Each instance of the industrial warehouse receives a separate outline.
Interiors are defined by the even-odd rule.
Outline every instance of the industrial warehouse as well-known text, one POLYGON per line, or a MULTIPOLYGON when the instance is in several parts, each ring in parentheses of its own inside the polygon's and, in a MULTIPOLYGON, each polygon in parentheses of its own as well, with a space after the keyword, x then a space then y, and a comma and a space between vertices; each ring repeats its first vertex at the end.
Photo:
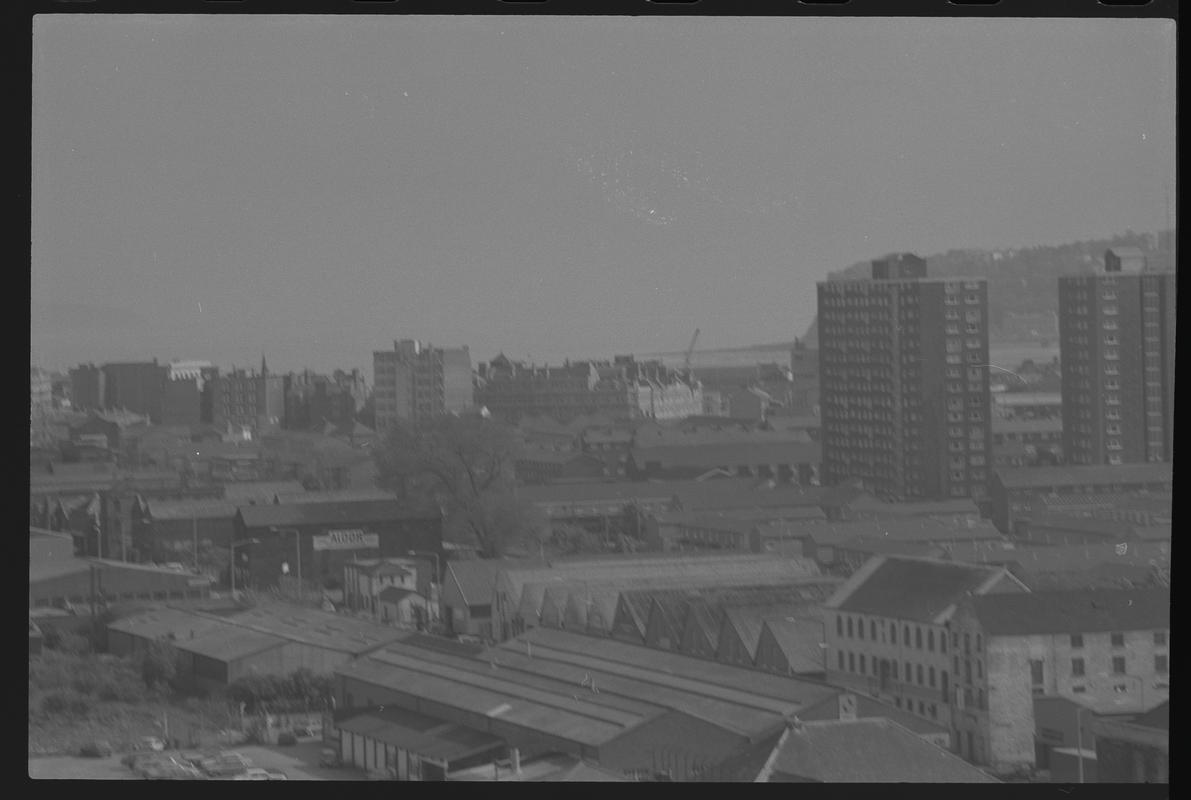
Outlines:
POLYGON ((451 779, 488 757, 516 773, 522 763, 562 753, 628 776, 671 775, 675 780, 713 778, 720 764, 782 730, 793 717, 806 721, 882 717, 893 719, 930 743, 947 739, 946 729, 887 706, 819 682, 767 675, 751 670, 603 638, 540 627, 490 649, 448 643, 418 633, 337 668, 334 725, 343 762, 371 771, 401 770, 430 779, 451 779))
POLYGON ((207 688, 229 684, 249 674, 287 674, 301 668, 325 674, 363 654, 400 640, 409 634, 395 628, 322 611, 279 603, 263 603, 246 610, 213 602, 192 607, 169 606, 119 620, 108 626, 108 647, 112 653, 123 656, 133 655, 161 639, 171 642, 180 655, 179 676, 197 687, 207 688))

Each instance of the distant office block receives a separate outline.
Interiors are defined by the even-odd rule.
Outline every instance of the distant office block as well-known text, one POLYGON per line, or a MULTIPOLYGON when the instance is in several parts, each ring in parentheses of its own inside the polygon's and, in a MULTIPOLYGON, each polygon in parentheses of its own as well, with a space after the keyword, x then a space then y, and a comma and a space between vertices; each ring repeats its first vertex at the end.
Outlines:
POLYGON ((378 431, 386 431, 399 421, 414 421, 433 417, 440 414, 465 411, 473 406, 473 384, 469 348, 437 348, 416 340, 395 341, 392 350, 374 351, 374 391, 376 426, 378 431))

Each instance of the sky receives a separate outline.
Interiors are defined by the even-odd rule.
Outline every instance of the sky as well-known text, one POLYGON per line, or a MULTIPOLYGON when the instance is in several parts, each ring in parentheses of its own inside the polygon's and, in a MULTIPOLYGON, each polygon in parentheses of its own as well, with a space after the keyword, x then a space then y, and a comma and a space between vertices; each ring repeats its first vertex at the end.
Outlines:
POLYGON ((1166 228, 1175 177, 1175 38, 1173 22, 1157 20, 1018 20, 575 17, 58 16, 35 17, 33 45, 31 343, 33 363, 60 370, 84 361, 208 359, 225 368, 269 362, 270 370, 371 368, 372 352, 405 337, 471 349, 473 363, 501 353, 538 362, 684 349, 698 327, 700 349, 792 340, 805 332, 815 313, 815 283, 832 271, 891 252, 1026 247, 1166 228))

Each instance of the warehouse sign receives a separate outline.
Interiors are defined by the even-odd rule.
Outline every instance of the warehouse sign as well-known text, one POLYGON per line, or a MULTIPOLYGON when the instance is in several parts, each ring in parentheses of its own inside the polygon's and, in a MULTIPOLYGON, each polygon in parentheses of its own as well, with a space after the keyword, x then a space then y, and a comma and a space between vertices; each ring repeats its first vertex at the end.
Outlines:
POLYGON ((324 535, 311 537, 314 551, 329 550, 345 550, 379 548, 379 535, 375 533, 367 533, 361 529, 349 529, 345 530, 330 530, 324 535))

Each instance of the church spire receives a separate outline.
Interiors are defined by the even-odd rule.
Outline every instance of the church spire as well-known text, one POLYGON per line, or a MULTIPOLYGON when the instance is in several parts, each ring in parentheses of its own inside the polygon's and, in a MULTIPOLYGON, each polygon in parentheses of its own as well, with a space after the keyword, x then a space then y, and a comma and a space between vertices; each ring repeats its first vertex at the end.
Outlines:
POLYGON ((267 369, 267 365, 264 353, 262 351, 261 369, 261 373, 262 377, 266 377, 268 373, 267 369))

